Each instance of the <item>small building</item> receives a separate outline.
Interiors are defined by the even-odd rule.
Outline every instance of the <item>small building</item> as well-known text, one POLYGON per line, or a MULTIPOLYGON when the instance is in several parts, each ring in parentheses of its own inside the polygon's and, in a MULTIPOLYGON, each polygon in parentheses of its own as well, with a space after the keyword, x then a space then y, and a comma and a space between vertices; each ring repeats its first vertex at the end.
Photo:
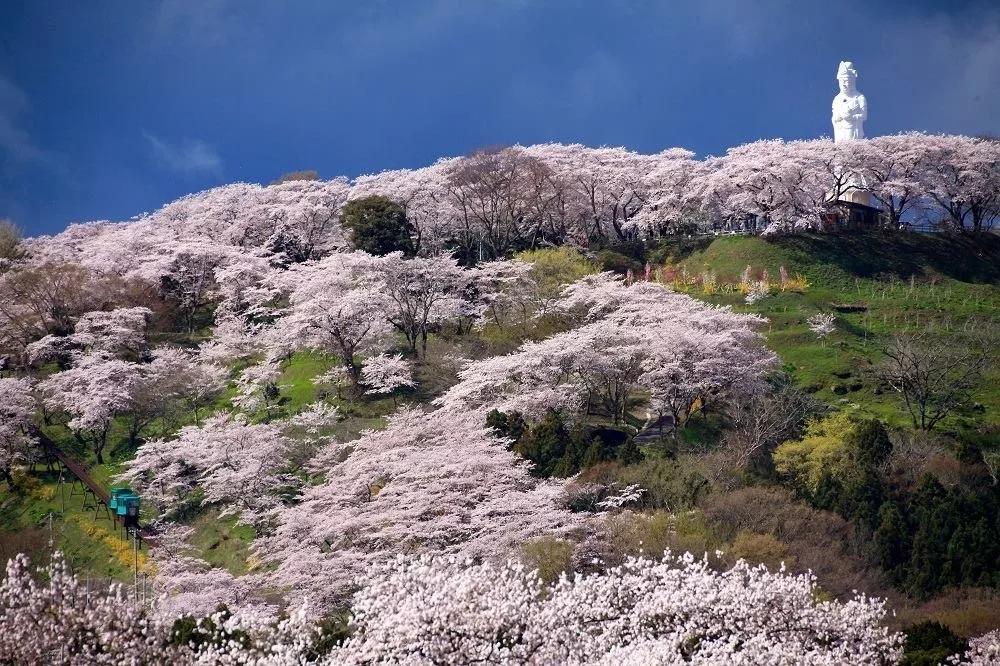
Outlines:
POLYGON ((825 210, 821 215, 821 231, 875 230, 886 227, 888 219, 884 212, 879 208, 852 201, 837 200, 828 202, 824 205, 825 210))

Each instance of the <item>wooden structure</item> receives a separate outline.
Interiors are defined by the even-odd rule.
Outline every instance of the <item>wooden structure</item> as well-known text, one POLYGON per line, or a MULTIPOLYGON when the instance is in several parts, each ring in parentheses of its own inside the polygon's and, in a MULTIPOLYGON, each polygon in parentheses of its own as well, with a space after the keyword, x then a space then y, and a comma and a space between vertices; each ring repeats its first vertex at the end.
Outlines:
POLYGON ((821 231, 872 230, 883 228, 887 223, 887 218, 883 211, 879 208, 849 201, 838 200, 829 202, 824 205, 825 211, 821 215, 821 231))
POLYGON ((56 460, 73 475, 74 479, 71 495, 81 494, 84 498, 84 508, 94 508, 96 520, 102 516, 101 512, 103 508, 103 515, 121 525, 126 532, 130 529, 134 531, 137 537, 144 539, 151 545, 155 545, 155 540, 149 537, 151 530, 138 522, 138 496, 131 491, 127 492, 134 497, 134 502, 122 502, 123 512, 120 516, 116 506, 109 508, 112 495, 93 479, 85 465, 74 457, 61 449, 47 436, 39 430, 33 433, 42 445, 47 460, 56 460), (130 514, 127 508, 130 503, 134 508, 134 512, 130 514), (76 487, 79 483, 81 490, 77 492, 76 487))

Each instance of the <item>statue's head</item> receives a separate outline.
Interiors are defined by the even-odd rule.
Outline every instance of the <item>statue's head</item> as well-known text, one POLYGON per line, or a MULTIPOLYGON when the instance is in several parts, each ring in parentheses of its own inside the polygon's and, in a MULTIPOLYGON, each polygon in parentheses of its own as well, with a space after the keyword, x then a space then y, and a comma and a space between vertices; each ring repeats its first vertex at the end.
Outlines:
POLYGON ((849 94, 854 92, 857 78, 857 73, 851 61, 841 61, 838 70, 837 77, 841 92, 845 94, 849 94))

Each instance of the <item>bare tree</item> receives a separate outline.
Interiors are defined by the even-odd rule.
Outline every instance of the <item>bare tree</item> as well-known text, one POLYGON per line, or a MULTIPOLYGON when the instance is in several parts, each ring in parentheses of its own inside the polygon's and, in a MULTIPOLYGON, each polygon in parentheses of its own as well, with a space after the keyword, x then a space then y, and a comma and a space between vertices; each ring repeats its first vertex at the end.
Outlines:
POLYGON ((0 219, 0 272, 4 271, 9 264, 23 255, 23 250, 21 245, 22 235, 21 229, 9 219, 0 219))
POLYGON ((547 170, 540 161, 516 147, 488 148, 475 151, 458 163, 448 174, 448 189, 462 217, 462 243, 467 254, 472 254, 475 242, 481 243, 479 259, 501 259, 518 246, 536 238, 539 230, 535 218, 543 217, 538 208, 546 209, 554 197, 547 170))
POLYGON ((786 376, 780 375, 769 380, 749 383, 734 394, 727 404, 726 411, 732 428, 726 433, 723 444, 729 460, 734 466, 742 469, 759 462, 763 455, 785 440, 797 436, 807 418, 819 414, 822 410, 822 404, 807 394, 795 388, 786 376))
POLYGON ((286 173, 283 174, 269 184, 273 185, 300 180, 311 181, 320 180, 319 173, 315 170, 300 170, 286 173))
POLYGON ((879 372, 880 379, 900 395, 907 410, 911 415, 914 428, 930 430, 945 417, 967 400, 971 391, 980 379, 989 357, 985 346, 976 342, 964 347, 952 345, 933 344, 922 335, 897 335, 885 352, 887 360, 879 372))

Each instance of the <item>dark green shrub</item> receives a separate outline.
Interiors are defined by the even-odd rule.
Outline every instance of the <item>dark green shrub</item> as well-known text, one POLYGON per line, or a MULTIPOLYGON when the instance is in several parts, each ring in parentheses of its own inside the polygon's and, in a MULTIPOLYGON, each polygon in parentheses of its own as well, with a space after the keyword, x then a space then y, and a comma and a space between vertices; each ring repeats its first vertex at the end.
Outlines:
POLYGON ((402 206, 385 197, 373 196, 350 201, 343 209, 341 219, 343 226, 349 230, 352 244, 355 248, 376 255, 385 255, 399 250, 409 256, 414 254, 415 249, 411 237, 413 230, 402 206))
POLYGON ((904 631, 906 638, 905 651, 900 666, 935 666, 946 662, 947 657, 962 652, 968 648, 966 642, 944 625, 934 621, 925 621, 908 627, 904 631))

